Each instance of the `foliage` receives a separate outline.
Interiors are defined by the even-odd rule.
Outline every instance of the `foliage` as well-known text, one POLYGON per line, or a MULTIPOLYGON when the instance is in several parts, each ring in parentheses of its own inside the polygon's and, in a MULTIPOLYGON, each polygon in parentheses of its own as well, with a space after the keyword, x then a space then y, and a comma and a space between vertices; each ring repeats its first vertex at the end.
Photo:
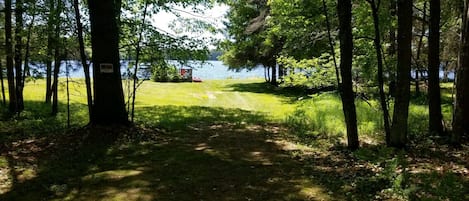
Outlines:
POLYGON ((266 0, 256 1, 251 1, 247 0, 237 1, 231 0, 226 3, 231 7, 227 15, 229 22, 225 24, 229 36, 230 37, 219 45, 224 52, 220 58, 225 64, 234 69, 245 68, 251 69, 256 67, 261 64, 267 67, 271 67, 275 66, 275 57, 279 54, 282 44, 282 40, 274 34, 270 34, 267 22, 270 10, 266 0))
POLYGON ((283 77, 283 81, 282 86, 292 87, 305 87, 309 89, 314 88, 323 88, 335 85, 335 73, 333 64, 330 62, 328 53, 319 58, 311 59, 305 59, 298 61, 290 57, 281 57, 277 59, 277 62, 289 72, 286 76, 283 77))
POLYGON ((153 66, 151 67, 152 73, 152 80, 158 82, 169 82, 167 81, 175 82, 180 81, 182 78, 176 66, 169 64, 162 64, 164 65, 157 66, 153 66))
MULTIPOLYGON (((270 0, 268 4, 270 8, 270 15, 268 21, 270 35, 277 36, 282 39, 283 46, 281 51, 282 55, 300 60, 303 59, 309 59, 312 57, 318 57, 328 51, 328 44, 326 23, 321 0, 311 0, 307 1, 303 0, 270 0)), ((325 2, 331 9, 327 10, 330 17, 335 15, 335 2, 329 0, 325 2)), ((333 26, 337 24, 336 18, 332 18, 331 22, 333 26)), ((337 34, 336 31, 332 29, 334 38, 337 34)))

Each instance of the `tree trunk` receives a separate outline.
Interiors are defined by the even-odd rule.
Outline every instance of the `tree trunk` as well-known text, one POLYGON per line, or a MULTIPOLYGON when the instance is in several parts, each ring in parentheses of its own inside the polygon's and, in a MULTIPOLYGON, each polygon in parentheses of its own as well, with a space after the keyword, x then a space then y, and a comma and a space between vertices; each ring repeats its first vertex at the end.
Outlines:
POLYGON ((24 108, 23 98, 23 94, 22 67, 22 62, 23 40, 23 1, 21 0, 16 0, 16 7, 15 18, 16 22, 15 31, 15 71, 16 89, 15 94, 16 92, 17 108, 17 112, 21 112, 24 108))
POLYGON ((282 64, 279 64, 278 67, 278 77, 281 83, 282 81, 283 83, 283 79, 285 75, 285 69, 282 64))
POLYGON ((451 142, 456 146, 460 144, 462 136, 469 132, 469 86, 469 21, 468 17, 469 13, 469 0, 465 0, 465 3, 463 17, 460 55, 459 56, 459 63, 456 75, 456 95, 454 107, 453 120, 453 132, 451 138, 451 142))
POLYGON ((11 0, 5 0, 5 37, 6 57, 7 79, 8 79, 9 101, 9 113, 14 115, 17 111, 17 106, 16 91, 14 73, 14 67, 12 40, 12 22, 11 24, 12 19, 11 0))
MULTIPOLYGON (((394 26, 392 24, 391 27, 389 34, 390 45, 389 48, 389 54, 391 55, 395 55, 396 51, 396 31, 394 26)), ((392 18, 394 18, 396 16, 397 6, 396 0, 390 0, 390 13, 392 18)))
POLYGON ((429 46, 428 59, 429 65, 428 69, 429 83, 428 89, 429 111, 429 129, 430 133, 435 133, 441 135, 443 134, 443 119, 441 111, 441 97, 440 90, 439 73, 440 61, 439 57, 440 39, 440 0, 430 0, 430 15, 429 38, 428 44, 429 46))
POLYGON ((272 70, 271 73, 271 84, 275 86, 278 86, 277 79, 277 68, 274 61, 273 63, 275 64, 272 64, 270 65, 272 70))
POLYGON ((386 142, 389 146, 390 142, 390 129, 389 114, 386 97, 384 89, 383 67, 382 48, 380 35, 379 16, 378 17, 379 8, 376 6, 380 4, 380 0, 376 4, 375 0, 369 0, 370 5, 372 9, 372 13, 375 32, 374 43, 377 58, 378 70, 377 74, 378 78, 379 92, 381 108, 383 112, 383 116, 386 142))
POLYGON ((5 88, 4 85, 4 75, 3 77, 4 73, 3 75, 4 72, 2 62, 0 59, 0 79, 1 85, 2 101, 3 105, 6 105, 5 88))
POLYGON ((397 11, 398 19, 398 49, 397 72, 397 80, 396 93, 393 117, 390 140, 390 146, 400 148, 405 147, 407 141, 408 119, 408 115, 410 95, 410 87, 411 59, 412 21, 412 10, 413 0, 398 0, 398 13, 397 11))
POLYGON ((338 0, 337 10, 339 18, 339 27, 340 49, 341 58, 340 67, 340 71, 342 80, 342 84, 339 87, 341 94, 342 103, 346 126, 347 128, 347 133, 348 145, 349 149, 354 150, 359 147, 357 124, 356 110, 354 101, 354 97, 352 77, 352 69, 353 47, 353 40, 351 23, 351 19, 352 15, 351 10, 352 5, 351 0, 338 0))
MULTIPOLYGON (((31 75, 30 72, 29 62, 30 54, 30 48, 31 40, 32 30, 36 17, 36 12, 34 11, 31 22, 30 23, 28 27, 27 37, 26 42, 25 50, 24 65, 22 79, 22 86, 24 87, 26 79, 26 77, 31 75)), ((35 4, 33 9, 36 9, 35 4)))
MULTIPOLYGON (((393 22, 392 24, 391 22, 389 33, 389 43, 390 43, 388 51, 389 57, 394 60, 397 51, 396 34, 396 29, 393 22)), ((390 0, 390 13, 391 21, 393 21, 397 14, 397 0, 390 0)), ((394 68, 390 68, 392 69, 388 69, 389 77, 388 76, 390 88, 391 84, 395 84, 396 78, 396 73, 394 68)), ((394 98, 394 93, 390 91, 390 96, 394 98)))
POLYGON ((60 36, 61 24, 60 15, 62 11, 62 0, 58 0, 57 3, 55 13, 55 29, 54 36, 55 40, 54 59, 54 68, 53 75, 52 92, 53 96, 52 101, 52 115, 56 115, 58 112, 58 89, 59 79, 58 79, 60 71, 61 59, 62 56, 60 52, 61 45, 60 44, 60 36))
POLYGON ((270 67, 264 65, 264 73, 266 82, 270 82, 271 78, 270 80, 270 67))
POLYGON ((90 15, 92 51, 93 56, 92 60, 93 64, 94 88, 94 102, 91 123, 101 125, 128 124, 128 117, 125 108, 124 98, 121 78, 120 67, 119 49, 118 45, 119 39, 119 32, 117 24, 117 15, 114 0, 92 0, 88 2, 90 15))
POLYGON ((81 15, 79 9, 79 2, 78 0, 74 0, 74 7, 75 15, 77 26, 77 32, 79 45, 80 57, 84 72, 87 97, 88 111, 89 117, 91 120, 92 112, 92 108, 93 100, 91 87, 91 83, 89 66, 85 52, 84 38, 83 35, 83 26, 81 22, 81 15))
POLYGON ((61 59, 59 58, 61 57, 59 51, 60 51, 58 46, 57 46, 55 51, 55 55, 54 68, 53 74, 52 93, 53 98, 52 99, 52 115, 56 115, 58 112, 58 86, 59 82, 58 77, 60 70, 61 59))
POLYGON ((341 85, 340 80, 339 69, 337 63, 336 55, 335 52, 334 43, 332 38, 330 21, 329 18, 327 5, 325 0, 322 0, 323 8, 323 10, 325 17, 327 29, 328 39, 330 49, 330 53, 331 53, 334 65, 336 78, 337 83, 337 87, 341 85))
POLYGON ((47 103, 51 103, 52 93, 52 67, 53 53, 54 45, 56 42, 54 39, 54 31, 55 17, 54 12, 56 12, 54 6, 55 3, 54 0, 49 0, 49 9, 50 11, 48 16, 47 29, 47 46, 46 67, 46 91, 45 102, 47 103))
POLYGON ((140 43, 142 42, 144 29, 145 25, 146 18, 147 12, 148 4, 146 1, 143 13, 143 17, 141 25, 139 32, 139 37, 137 42, 136 53, 136 59, 134 68, 133 79, 133 87, 132 96, 131 115, 131 121, 133 124, 134 120, 135 104, 135 103, 137 88, 138 77, 137 76, 140 59, 141 48, 140 43))
POLYGON ((449 78, 448 77, 449 73, 448 66, 450 62, 449 61, 445 61, 445 63, 443 67, 443 77, 442 81, 445 82, 449 82, 449 78))
POLYGON ((69 65, 66 65, 66 88, 67 104, 67 128, 70 128, 71 126, 71 122, 70 105, 70 89, 69 82, 70 72, 69 65))
POLYGON ((421 55, 421 51, 423 43, 423 38, 425 34, 426 30, 426 28, 425 24, 427 16, 426 17, 427 3, 425 0, 424 4, 423 13, 423 19, 422 23, 420 36, 417 49, 416 61, 415 78, 415 91, 416 95, 420 95, 420 83, 419 72, 422 70, 421 67, 424 66, 420 60, 421 55))

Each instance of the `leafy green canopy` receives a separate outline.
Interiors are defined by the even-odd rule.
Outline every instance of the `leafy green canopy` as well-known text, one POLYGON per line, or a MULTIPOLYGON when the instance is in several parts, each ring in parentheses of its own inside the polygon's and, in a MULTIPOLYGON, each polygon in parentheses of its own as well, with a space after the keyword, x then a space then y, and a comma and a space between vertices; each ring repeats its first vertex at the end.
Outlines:
POLYGON ((123 57, 129 60, 135 60, 137 47, 139 51, 140 62, 151 66, 152 71, 156 72, 160 68, 168 68, 172 65, 168 64, 168 60, 174 60, 181 64, 186 65, 192 60, 205 61, 208 57, 209 51, 209 47, 214 41, 208 37, 195 37, 207 31, 214 33, 218 31, 212 24, 202 20, 190 18, 182 18, 178 13, 183 9, 191 8, 191 11, 196 14, 202 14, 204 10, 213 6, 216 1, 200 0, 174 0, 168 1, 140 0, 123 1, 121 19, 121 50, 123 57), (172 13, 178 17, 178 21, 174 22, 172 28, 175 33, 168 33, 154 25, 159 21, 152 16, 162 11, 172 13), (145 13, 147 16, 143 22, 145 13))
POLYGON ((321 64, 329 62, 319 62, 319 65, 306 65, 311 70, 305 74, 305 67, 304 62, 316 62, 321 56, 321 60, 331 60, 330 54, 325 54, 329 50, 325 17, 323 13, 322 1, 318 0, 307 1, 305 0, 263 0, 256 1, 246 0, 236 1, 232 0, 227 2, 230 7, 227 17, 229 21, 226 25, 228 34, 230 38, 221 43, 221 47, 224 52, 221 58, 224 62, 233 69, 238 69, 245 68, 250 69, 262 65, 269 67, 273 67, 277 64, 285 64, 286 71, 291 73, 288 80, 296 83, 289 83, 286 85, 306 85, 311 86, 316 85, 311 83, 315 82, 312 75, 324 70, 329 71, 328 67, 321 64))

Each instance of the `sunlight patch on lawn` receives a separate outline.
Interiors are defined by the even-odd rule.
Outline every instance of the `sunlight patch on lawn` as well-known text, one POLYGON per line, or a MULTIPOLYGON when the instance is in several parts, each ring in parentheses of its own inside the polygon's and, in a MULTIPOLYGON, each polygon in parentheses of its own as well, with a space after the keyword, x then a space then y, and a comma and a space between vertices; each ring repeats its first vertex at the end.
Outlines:
POLYGON ((10 168, 8 168, 8 162, 6 158, 7 157, 0 156, 0 194, 4 193, 10 190, 12 186, 12 183, 9 177, 10 173, 10 168))
POLYGON ((76 201, 99 200, 125 201, 147 201, 154 200, 153 196, 146 192, 146 190, 139 188, 133 188, 125 189, 113 187, 107 187, 105 188, 98 188, 91 192, 81 192, 77 189, 73 189, 66 197, 62 198, 56 199, 57 201, 70 200, 76 201))
POLYGON ((313 184, 310 180, 306 179, 298 179, 293 182, 293 183, 297 183, 296 188, 300 189, 300 191, 296 194, 291 194, 287 196, 285 200, 333 200, 330 195, 326 192, 325 192, 323 187, 313 184))
POLYGON ((92 182, 104 180, 120 180, 127 177, 136 176, 142 174, 142 171, 134 170, 110 170, 108 171, 107 171, 91 174, 83 177, 82 180, 92 182))

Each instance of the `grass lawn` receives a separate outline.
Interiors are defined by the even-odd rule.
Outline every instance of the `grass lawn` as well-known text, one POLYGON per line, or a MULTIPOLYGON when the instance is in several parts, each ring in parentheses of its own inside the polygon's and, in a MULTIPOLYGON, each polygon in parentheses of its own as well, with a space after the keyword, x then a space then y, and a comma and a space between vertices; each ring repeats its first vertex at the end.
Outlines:
MULTIPOLYGON (((425 101, 415 97, 411 107, 410 132, 412 143, 407 152, 387 148, 382 145, 382 127, 377 103, 372 100, 367 101, 357 100, 359 126, 363 148, 351 153, 344 148, 344 131, 340 100, 334 92, 311 95, 274 88, 258 80, 217 80, 198 83, 164 83, 144 82, 137 94, 136 123, 133 127, 97 128, 84 127, 87 121, 85 92, 80 80, 71 84, 71 110, 72 128, 66 128, 65 86, 61 86, 61 113, 56 117, 49 117, 49 108, 42 103, 44 80, 27 83, 25 90, 26 110, 20 117, 0 120, 0 200, 215 200, 446 200, 469 200, 469 148, 465 146, 459 150, 454 150, 443 144, 439 138, 430 138, 424 133, 426 117, 425 101)), ((449 117, 449 106, 444 102, 445 117, 449 117)))

